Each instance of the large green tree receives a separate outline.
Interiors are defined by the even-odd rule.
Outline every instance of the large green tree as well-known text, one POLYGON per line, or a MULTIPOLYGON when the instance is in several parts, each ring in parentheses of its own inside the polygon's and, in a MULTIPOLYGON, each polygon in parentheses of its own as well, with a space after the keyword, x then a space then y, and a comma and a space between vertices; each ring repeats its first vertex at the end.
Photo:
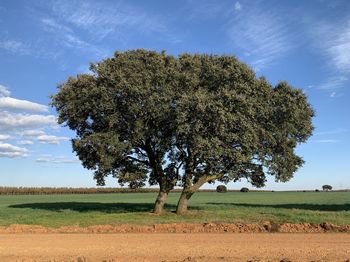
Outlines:
POLYGON ((119 179, 119 183, 132 182, 129 186, 142 185, 145 175, 148 175, 150 184, 159 184, 160 189, 155 205, 154 212, 159 213, 161 212, 168 193, 174 186, 177 181, 177 176, 172 172, 174 164, 165 159, 171 147, 174 134, 175 103, 174 96, 178 86, 177 79, 177 61, 174 57, 166 55, 165 52, 160 53, 142 50, 116 52, 113 57, 91 65, 92 74, 83 74, 71 77, 64 83, 59 86, 59 92, 52 97, 52 104, 56 109, 59 115, 59 123, 64 123, 77 132, 76 136, 72 141, 73 148, 85 168, 94 170, 94 177, 99 185, 104 185, 106 175, 111 175, 119 179))
POLYGON ((177 213, 181 214, 187 211, 188 200, 203 184, 217 180, 224 182, 235 181, 245 178, 253 185, 259 187, 264 186, 267 174, 275 176, 276 181, 288 181, 296 170, 303 164, 303 160, 295 154, 294 150, 298 143, 305 142, 311 134, 313 129, 311 121, 314 113, 302 91, 291 87, 284 81, 273 87, 263 78, 257 78, 251 69, 231 56, 195 55, 185 54, 179 57, 180 67, 180 94, 177 100, 176 115, 176 141, 177 161, 183 164, 182 182, 183 190, 177 206, 177 213))
POLYGON ((275 176, 277 181, 288 181, 304 161, 293 152, 298 143, 305 142, 312 132, 311 120, 313 111, 302 91, 293 88, 283 81, 274 87, 263 78, 257 78, 251 69, 231 56, 197 55, 185 54, 175 57, 151 51, 137 50, 115 53, 114 57, 92 65, 92 75, 79 75, 69 79, 59 87, 58 93, 52 97, 52 102, 59 114, 59 123, 66 123, 78 135, 72 140, 73 148, 86 168, 94 170, 97 183, 103 186, 106 175, 117 177, 120 183, 133 183, 129 186, 141 186, 147 175, 150 184, 158 184, 160 189, 155 205, 154 212, 161 213, 168 192, 177 184, 183 187, 177 208, 177 214, 186 213, 189 199, 204 184, 218 180, 225 183, 245 178, 255 186, 264 186, 267 174, 275 176))

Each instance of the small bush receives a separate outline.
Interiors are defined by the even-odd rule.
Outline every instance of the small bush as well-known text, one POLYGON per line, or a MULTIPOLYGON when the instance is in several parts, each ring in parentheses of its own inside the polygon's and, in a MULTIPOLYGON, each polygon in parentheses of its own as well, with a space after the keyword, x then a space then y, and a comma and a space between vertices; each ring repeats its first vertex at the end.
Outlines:
POLYGON ((240 192, 249 192, 249 189, 245 187, 244 187, 240 189, 240 192))
POLYGON ((332 190, 332 186, 330 185, 323 185, 322 187, 323 191, 331 191, 332 190))
POLYGON ((320 192, 320 190, 319 189, 315 189, 315 192, 320 192))
POLYGON ((221 193, 226 193, 227 191, 227 190, 226 186, 223 185, 219 185, 218 187, 217 185, 216 192, 221 193))

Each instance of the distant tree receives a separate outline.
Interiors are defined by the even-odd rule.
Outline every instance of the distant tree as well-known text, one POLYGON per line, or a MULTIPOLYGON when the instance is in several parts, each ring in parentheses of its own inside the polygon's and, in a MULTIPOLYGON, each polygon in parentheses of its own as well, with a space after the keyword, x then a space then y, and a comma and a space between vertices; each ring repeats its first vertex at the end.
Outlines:
POLYGON ((319 192, 320 190, 319 189, 315 189, 315 192, 319 192))
POLYGON ((323 191, 331 191, 332 190, 332 186, 330 185, 323 185, 322 187, 323 191))
POLYGON ((219 185, 218 187, 217 185, 216 192, 221 193, 226 193, 227 191, 227 187, 224 185, 219 185))
POLYGON ((245 187, 244 187, 240 189, 240 192, 249 192, 249 189, 245 187))

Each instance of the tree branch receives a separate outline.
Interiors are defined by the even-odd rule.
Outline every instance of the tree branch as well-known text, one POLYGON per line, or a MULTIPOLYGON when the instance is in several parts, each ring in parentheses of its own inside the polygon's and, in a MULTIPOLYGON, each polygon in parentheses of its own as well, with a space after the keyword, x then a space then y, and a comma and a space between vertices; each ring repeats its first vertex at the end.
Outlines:
POLYGON ((150 165, 149 161, 145 160, 141 160, 131 156, 129 156, 125 157, 138 162, 149 166, 150 165))

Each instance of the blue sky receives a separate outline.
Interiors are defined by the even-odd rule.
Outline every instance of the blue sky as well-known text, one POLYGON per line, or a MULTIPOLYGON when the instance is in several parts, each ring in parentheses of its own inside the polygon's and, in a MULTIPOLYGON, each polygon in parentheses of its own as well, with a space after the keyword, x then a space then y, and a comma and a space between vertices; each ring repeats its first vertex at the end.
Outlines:
MULTIPOLYGON (((198 53, 231 54, 250 65, 258 75, 263 75, 274 84, 281 80, 285 80, 295 87, 303 89, 316 112, 314 134, 307 142, 296 149, 306 162, 289 183, 276 183, 270 178, 266 189, 282 190, 319 188, 324 184, 330 184, 337 188, 350 188, 350 120, 350 1, 324 0, 294 1, 208 1, 154 1, 93 1, 1 0, 0 5, 0 186, 67 186, 78 187, 95 186, 91 171, 83 169, 72 152, 69 139, 75 135, 67 128, 57 126, 55 111, 48 106, 49 96, 55 93, 57 84, 62 83, 69 76, 88 72, 89 63, 97 61, 112 55, 114 51, 138 48, 166 51, 175 55, 185 52, 198 53)), ((243 180, 241 183, 229 184, 229 188, 239 188, 246 185, 243 180)), ((106 186, 117 186, 116 180, 109 179, 106 186)))

